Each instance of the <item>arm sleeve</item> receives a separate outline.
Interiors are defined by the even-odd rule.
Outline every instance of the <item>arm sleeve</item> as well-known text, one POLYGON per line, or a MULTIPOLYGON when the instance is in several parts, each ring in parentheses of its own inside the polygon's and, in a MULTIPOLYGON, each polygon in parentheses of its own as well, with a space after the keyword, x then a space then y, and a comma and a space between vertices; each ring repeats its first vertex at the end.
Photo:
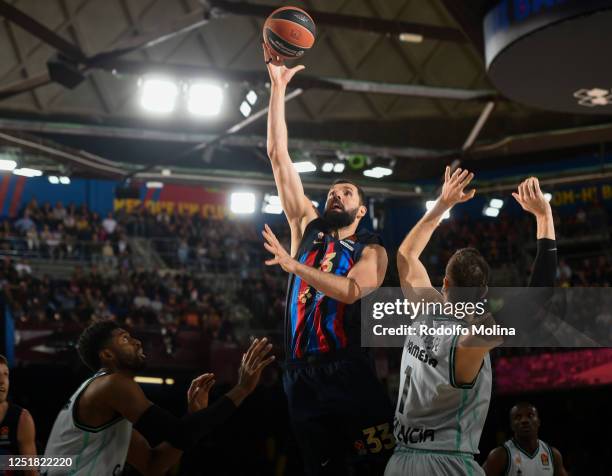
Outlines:
POLYGON ((223 396, 211 406, 180 418, 173 415, 167 411, 156 405, 151 405, 142 415, 134 425, 135 429, 145 437, 152 448, 162 442, 166 441, 176 448, 182 450, 187 450, 195 445, 202 438, 212 431, 214 427, 226 421, 235 411, 237 407, 227 396, 223 396))
POLYGON ((553 287, 555 283, 557 264, 557 252, 556 241, 551 239, 544 238, 537 240, 537 251, 532 273, 528 286, 531 287, 553 287))

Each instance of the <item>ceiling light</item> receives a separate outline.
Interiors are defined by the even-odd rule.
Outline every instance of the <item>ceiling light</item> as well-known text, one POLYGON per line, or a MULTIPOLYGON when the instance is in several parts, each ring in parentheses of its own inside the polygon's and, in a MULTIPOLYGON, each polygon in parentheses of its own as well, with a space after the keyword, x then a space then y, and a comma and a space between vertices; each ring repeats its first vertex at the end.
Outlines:
POLYGON ((421 43, 424 39, 423 35, 411 33, 400 33, 399 36, 399 40, 403 42, 414 43, 421 43))
POLYGON ((250 114, 252 110, 252 109, 248 102, 246 100, 242 102, 239 109, 240 109, 240 111, 244 117, 248 117, 250 114))
POLYGON ((489 203, 489 206, 496 209, 501 209, 503 206, 504 202, 502 199, 494 198, 495 199, 491 199, 489 203))
POLYGON ((170 169, 162 169, 161 173, 163 177, 164 176, 170 176, 172 172, 171 171, 170 169))
POLYGON ((333 170, 336 173, 341 173, 344 171, 345 167, 345 163, 343 162, 339 162, 334 165, 333 170))
POLYGON ((54 184, 59 184, 60 182, 59 178, 56 176, 49 176, 48 179, 49 183, 54 184))
POLYGON ((334 168, 334 164, 330 162, 326 162, 322 165, 321 169, 322 171, 327 173, 332 172, 332 171, 334 168))
POLYGON ((265 194, 264 201, 262 209, 263 213, 270 214, 281 214, 283 211, 281 203, 279 196, 275 195, 265 194))
POLYGON ((162 182, 156 181, 148 181, 150 182, 146 182, 146 188, 151 189, 160 189, 164 187, 164 185, 162 182))
MULTIPOLYGON (((431 201, 426 201, 425 206, 427 211, 430 211, 435 205, 437 201, 438 200, 429 200, 431 201)), ((446 219, 450 218, 450 210, 448 210, 443 214, 442 219, 446 219)))
POLYGON ((233 213, 238 214, 250 214, 254 213, 255 209, 255 194, 248 192, 235 192, 231 194, 230 201, 230 208, 233 213))
POLYGON ((139 376, 134 376, 134 381, 138 383, 153 384, 161 385, 165 381, 161 378, 157 377, 139 376))
POLYGON ((254 105, 257 100, 258 97, 255 91, 251 90, 247 93, 246 98, 246 99, 250 105, 254 105))
POLYGON ((484 211, 483 209, 483 213, 485 216, 492 217, 496 217, 499 215, 500 211, 500 209, 499 208, 491 207, 485 207, 484 211))
POLYGON ((189 88, 187 103, 187 107, 189 112, 195 115, 202 116, 214 116, 219 114, 220 112, 223 101, 223 88, 218 85, 210 83, 193 83, 189 88))
POLYGON ((59 176, 59 182, 64 185, 68 185, 71 183, 71 179, 69 177, 65 176, 61 176, 60 178, 59 176))
POLYGON ((311 200, 312 204, 317 208, 319 207, 319 202, 315 200, 311 200))
POLYGON ((9 160, 4 159, 0 160, 0 170, 3 171, 11 171, 15 169, 17 165, 16 161, 12 160, 9 160))
POLYGON ((158 79, 145 79, 142 84, 141 89, 141 104, 143 108, 151 112, 160 113, 169 113, 173 111, 175 107, 177 98, 179 91, 178 85, 174 82, 170 80, 158 79))
POLYGON ((368 177, 375 178, 381 178, 392 174, 392 170, 388 168, 384 167, 373 167, 375 168, 364 170, 363 175, 368 177))
POLYGON ((13 169, 12 173, 19 176, 30 177, 37 177, 43 175, 42 171, 36 169, 28 168, 22 168, 18 169, 13 169))
POLYGON ((317 170, 317 168, 315 164, 309 161, 305 161, 301 162, 297 162, 293 163, 293 164, 295 168, 298 173, 308 173, 313 172, 317 170))
POLYGON ((548 203, 549 202, 550 202, 552 198, 552 194, 550 193, 544 193, 544 196, 548 203))

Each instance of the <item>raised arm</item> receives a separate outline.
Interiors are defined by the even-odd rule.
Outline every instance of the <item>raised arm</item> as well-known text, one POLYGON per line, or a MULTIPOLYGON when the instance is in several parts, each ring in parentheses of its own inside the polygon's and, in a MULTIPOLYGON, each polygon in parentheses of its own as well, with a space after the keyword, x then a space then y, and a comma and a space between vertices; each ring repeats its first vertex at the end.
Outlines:
POLYGON ((423 299, 440 300, 440 295, 432 286, 427 271, 420 260, 420 256, 430 240, 433 233, 441 221, 444 214, 452 208, 455 204, 465 202, 474 196, 476 190, 464 191, 465 187, 470 183, 474 175, 466 170, 459 168, 451 175, 448 165, 445 170, 444 183, 441 194, 435 204, 411 230, 400 245, 397 255, 397 261, 400 284, 406 297, 410 299, 423 299))
POLYGON ((309 199, 305 195, 301 180, 290 158, 288 148, 288 136, 285 115, 285 95, 288 83, 295 74, 304 68, 303 64, 289 69, 284 66, 281 61, 273 56, 268 48, 264 44, 264 55, 271 82, 271 93, 268 116, 267 151, 270 159, 275 180, 282 206, 292 230, 292 247, 297 238, 296 250, 292 250, 292 255, 296 251, 302 234, 307 224, 318 215, 309 199))
POLYGON ((553 287, 555 283, 557 264, 557 253, 554 223, 551 207, 540 188, 538 179, 534 177, 530 177, 521 183, 518 188, 517 192, 512 194, 524 210, 535 216, 537 226, 536 230, 537 246, 537 251, 533 266, 533 270, 529 283, 529 287, 553 287))

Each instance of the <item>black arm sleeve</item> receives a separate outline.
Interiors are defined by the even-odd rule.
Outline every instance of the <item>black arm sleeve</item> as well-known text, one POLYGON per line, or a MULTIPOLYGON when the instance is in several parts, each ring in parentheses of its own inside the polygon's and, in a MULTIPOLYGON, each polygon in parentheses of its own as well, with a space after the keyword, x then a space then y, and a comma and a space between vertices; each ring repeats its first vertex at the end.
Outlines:
POLYGON ((537 252, 533 267, 533 271, 528 286, 531 287, 554 287, 557 268, 557 252, 556 241, 551 239, 544 238, 537 240, 537 252))
POLYGON ((223 396, 209 407, 180 418, 176 417, 167 411, 156 405, 151 405, 135 423, 134 428, 146 438, 150 446, 154 447, 163 441, 167 441, 177 449, 187 450, 195 445, 198 441, 209 433, 216 426, 224 422, 233 414, 237 407, 227 396, 223 396))

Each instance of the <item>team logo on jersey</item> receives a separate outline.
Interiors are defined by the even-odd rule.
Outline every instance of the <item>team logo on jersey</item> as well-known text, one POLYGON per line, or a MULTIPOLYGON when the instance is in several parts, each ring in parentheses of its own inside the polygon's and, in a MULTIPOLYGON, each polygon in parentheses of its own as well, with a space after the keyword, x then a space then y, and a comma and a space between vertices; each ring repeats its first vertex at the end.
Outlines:
POLYGON ((9 428, 8 426, 4 426, 0 428, 0 440, 8 440, 9 438, 9 428))
POLYGON ((539 456, 541 456, 541 461, 542 465, 547 466, 549 465, 549 458, 547 454, 545 453, 543 453, 539 456))
POLYGON ((299 302, 303 304, 307 302, 312 296, 312 294, 310 290, 310 287, 307 287, 298 297, 299 302))
POLYGON ((327 254, 326 254, 322 261, 321 262, 320 266, 320 270, 327 273, 331 272, 333 267, 333 263, 332 261, 336 256, 336 252, 331 252, 327 254))

